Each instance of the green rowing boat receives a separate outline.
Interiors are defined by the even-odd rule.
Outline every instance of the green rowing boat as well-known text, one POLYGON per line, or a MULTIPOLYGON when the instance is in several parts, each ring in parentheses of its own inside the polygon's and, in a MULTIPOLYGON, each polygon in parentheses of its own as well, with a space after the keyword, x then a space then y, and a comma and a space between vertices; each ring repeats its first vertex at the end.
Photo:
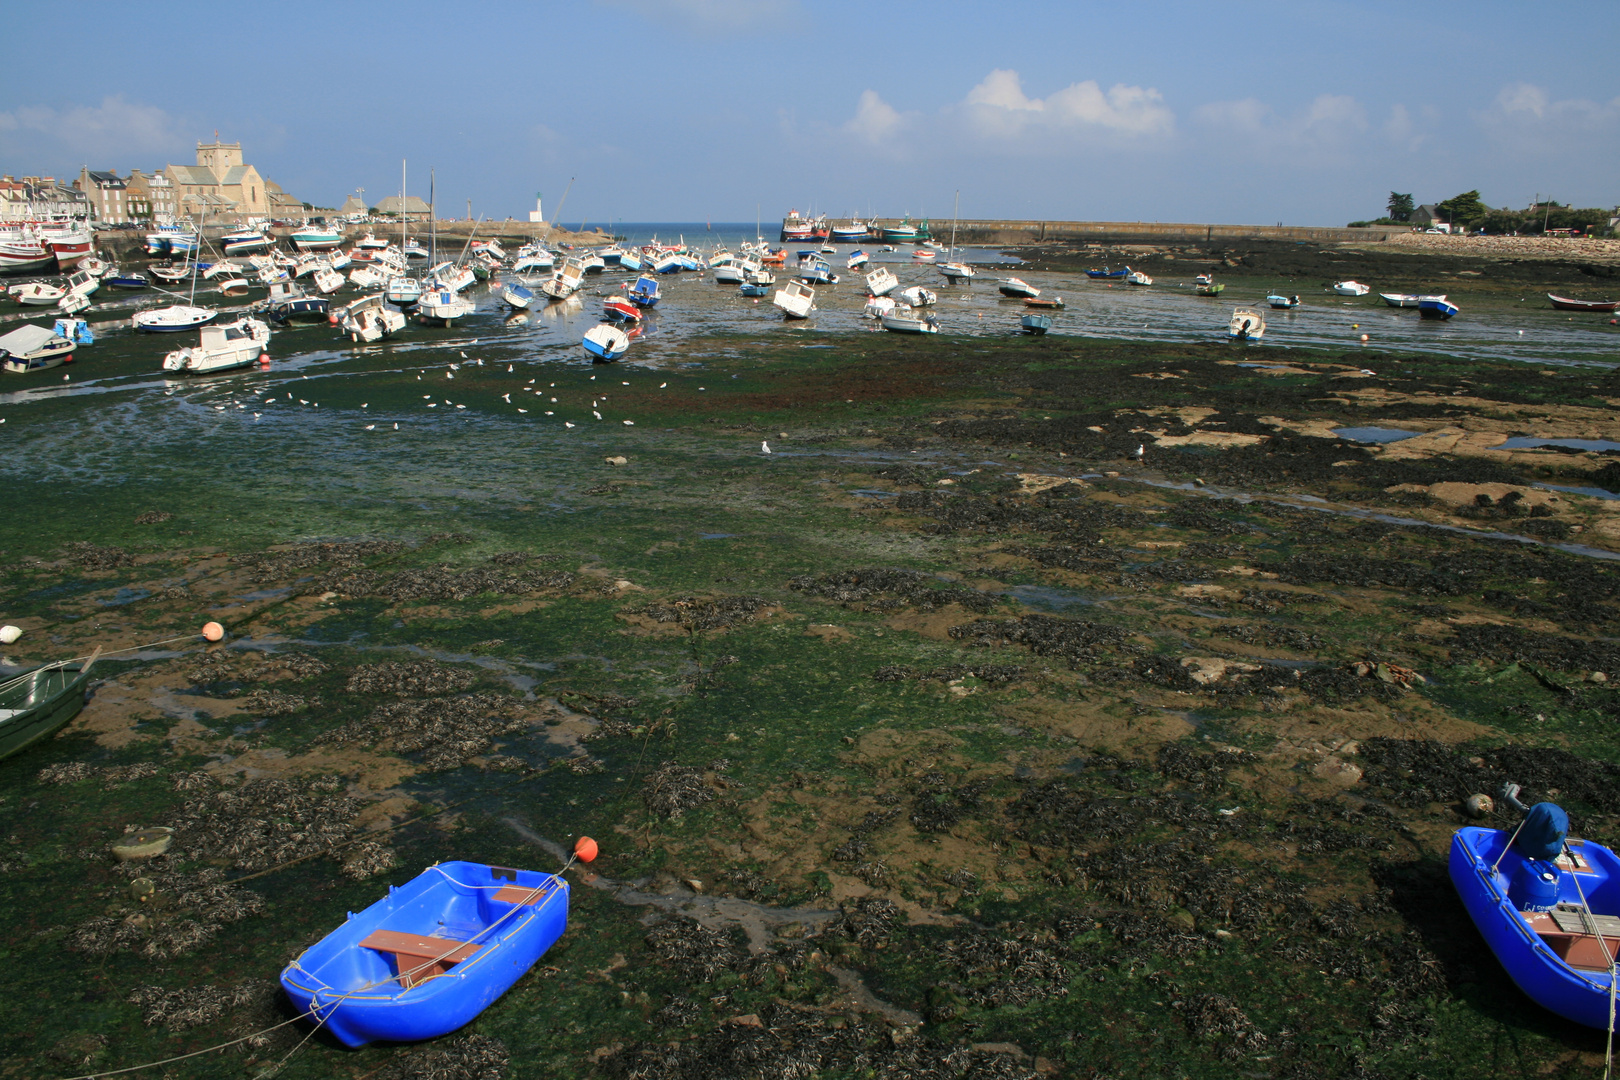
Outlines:
POLYGON ((99 647, 87 661, 64 661, 45 665, 0 683, 0 758, 6 758, 57 732, 77 715, 85 701, 90 670, 101 651, 99 647))

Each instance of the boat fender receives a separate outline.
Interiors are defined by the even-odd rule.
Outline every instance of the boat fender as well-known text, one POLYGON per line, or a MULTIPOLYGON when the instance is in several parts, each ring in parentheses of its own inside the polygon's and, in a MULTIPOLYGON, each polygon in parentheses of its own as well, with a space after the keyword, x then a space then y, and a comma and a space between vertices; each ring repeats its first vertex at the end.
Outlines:
POLYGON ((1526 860, 1548 860, 1557 858, 1563 849, 1569 826, 1567 814, 1562 808, 1552 802, 1541 802, 1532 806, 1513 840, 1513 846, 1526 860))

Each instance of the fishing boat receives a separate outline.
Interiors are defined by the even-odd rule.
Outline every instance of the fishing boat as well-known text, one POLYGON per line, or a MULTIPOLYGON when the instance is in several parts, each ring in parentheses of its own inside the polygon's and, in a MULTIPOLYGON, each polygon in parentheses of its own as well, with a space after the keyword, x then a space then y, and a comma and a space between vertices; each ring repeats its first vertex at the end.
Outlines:
POLYGON ((899 284, 899 279, 887 268, 881 266, 865 275, 865 280, 869 294, 875 297, 888 296, 899 284))
POLYGON ((14 286, 8 291, 12 299, 18 303, 27 306, 51 306, 57 304, 67 293, 67 289, 45 282, 36 281, 14 286))
POLYGON ((1614 974, 1611 961, 1620 947, 1620 857, 1594 840, 1567 839, 1567 815, 1551 802, 1533 806, 1517 833, 1481 827, 1463 827, 1454 834, 1449 853, 1449 875, 1463 904, 1487 944, 1514 983, 1537 1004, 1573 1022, 1601 1030, 1609 1028, 1614 974))
POLYGON ((1128 266, 1117 269, 1106 266, 1102 268, 1092 268, 1085 271, 1088 278, 1097 279, 1121 279, 1126 277, 1131 271, 1128 266))
POLYGON ((0 681, 0 758, 9 757, 56 733, 78 714, 86 700, 88 680, 92 666, 101 652, 99 647, 87 660, 54 662, 0 681))
POLYGON ((354 301, 332 312, 330 318, 356 343, 368 343, 389 337, 404 327, 406 320, 404 313, 386 305, 383 294, 374 294, 354 301))
POLYGON ((40 239, 51 249, 59 269, 65 272, 70 271, 92 254, 94 241, 92 233, 82 225, 57 223, 39 228, 40 239))
POLYGON ((390 278, 385 291, 387 301, 405 308, 417 303, 423 291, 422 284, 415 278, 401 275, 390 278))
POLYGON ((1218 283, 1210 280, 1195 282, 1194 291, 1196 295, 1207 296, 1218 296, 1226 287, 1224 283, 1218 283))
POLYGON ((1277 294, 1269 294, 1266 299, 1272 309, 1290 309, 1299 307, 1302 302, 1297 294, 1290 297, 1277 294))
POLYGON ((180 332, 200 328, 218 316, 217 309, 177 303, 136 312, 131 319, 132 329, 154 333, 165 332, 180 332))
POLYGON ((165 371, 201 374, 233 369, 251 365, 260 358, 271 337, 270 326, 259 319, 244 317, 231 323, 206 326, 200 330, 198 345, 173 351, 167 354, 162 365, 165 371))
POLYGON ((324 226, 307 225, 292 231, 291 242, 298 251, 325 251, 337 249, 342 245, 343 237, 339 230, 324 226))
POLYGON ((54 263, 55 257, 49 246, 30 232, 12 232, 0 236, 0 274, 9 274, 45 271, 54 263))
POLYGON ((110 288, 126 290, 136 290, 148 288, 149 283, 145 276, 136 272, 124 273, 115 270, 102 278, 103 283, 110 288))
POLYGON ((971 281, 976 275, 976 271, 966 263, 960 262, 948 262, 937 267, 947 281, 953 284, 962 281, 971 281))
POLYGON ((852 219, 848 225, 838 226, 832 226, 830 230, 830 238, 833 243, 860 243, 867 238, 869 230, 865 224, 857 220, 852 219))
POLYGON ((933 312, 923 312, 913 308, 897 304, 895 308, 879 317, 884 330, 897 333, 920 334, 938 333, 939 319, 933 312))
POLYGON ((937 294, 920 286, 913 286, 905 289, 896 294, 898 301, 908 306, 915 308, 930 306, 937 302, 937 294))
POLYGON ((148 267, 147 272, 157 279, 173 284, 181 282, 193 273, 192 264, 186 263, 178 266, 170 265, 157 265, 148 267))
POLYGON ((895 226, 883 227, 881 231, 881 239, 887 243, 897 245, 915 243, 919 237, 918 229, 910 224, 908 219, 903 219, 901 223, 895 226))
POLYGON ((626 291, 627 298, 638 307, 644 309, 656 307, 661 298, 659 284, 656 278, 644 275, 637 280, 632 288, 626 291))
POLYGON ((475 284, 477 279, 475 273, 469 267, 456 265, 447 261, 439 264, 430 269, 427 275, 428 288, 440 288, 455 292, 460 292, 475 284))
POLYGON ((713 279, 717 285, 740 285, 744 279, 744 271, 741 263, 729 262, 712 267, 713 279))
POLYGON ((1021 317, 1020 325, 1023 332, 1034 336, 1043 336, 1051 329, 1052 319, 1047 315, 1036 313, 1029 313, 1021 317))
POLYGON ((1257 311, 1245 308, 1236 308, 1233 312, 1229 325, 1227 335, 1231 339, 1240 341, 1261 339, 1267 327, 1263 318, 1257 311))
POLYGON ((884 315, 892 312, 898 304, 892 297, 872 297, 868 299, 863 311, 864 318, 881 319, 884 315))
POLYGON ((268 297, 262 303, 262 309, 274 322, 328 322, 330 302, 326 297, 308 294, 298 283, 291 281, 279 281, 271 284, 268 297))
POLYGON ((391 242, 385 239, 377 238, 373 233, 368 231, 355 245, 358 249, 367 250, 385 250, 390 246, 391 242))
POLYGON ((840 280, 838 276, 827 263, 819 258, 801 263, 798 275, 801 280, 810 285, 835 284, 840 280))
POLYGON ((226 256, 235 256, 267 251, 272 247, 272 239, 259 229, 247 229, 221 237, 221 249, 226 256))
POLYGON ((1066 307, 1062 297, 1053 297, 1051 298, 1029 298, 1024 301, 1025 308, 1056 310, 1066 307))
POLYGON ((549 273, 555 269, 555 256, 547 250, 541 248, 533 251, 521 252, 513 266, 513 273, 549 273))
POLYGON ((869 264, 869 257, 864 251, 857 249, 851 253, 847 260, 846 265, 849 270, 860 270, 869 264))
POLYGON ((584 272, 583 262, 576 257, 568 257, 554 277, 540 285, 540 290, 549 300, 560 301, 568 299, 583 285, 584 272))
POLYGON ((770 283, 747 281, 740 286, 738 291, 743 297, 760 298, 770 295, 771 291, 770 283))
POLYGON ((639 253, 631 250, 625 250, 620 254, 618 264, 619 268, 633 273, 640 273, 643 268, 643 261, 639 253))
POLYGON ((1132 270, 1125 278, 1125 283, 1129 285, 1138 286, 1151 286, 1154 280, 1148 275, 1142 272, 1132 270))
POLYGON ((409 260, 427 261, 431 259, 431 254, 428 249, 423 247, 415 240, 406 240, 401 244, 401 249, 405 257, 409 260))
POLYGON ((53 329, 29 324, 20 327, 0 337, 0 361, 7 373, 20 374, 55 367, 73 360, 74 342, 53 329))
POLYGON ((444 1035, 470 1022, 525 974, 566 929, 570 889, 561 876, 460 861, 436 864, 350 918, 284 968, 279 980, 295 1006, 349 1048, 377 1041, 412 1041, 444 1035))
POLYGON ((1563 297, 1548 293, 1548 298, 1554 308, 1560 310, 1583 312, 1600 312, 1604 313, 1613 312, 1620 308, 1620 301, 1593 301, 1581 300, 1563 297))
POLYGON ((918 249, 913 251, 912 257, 915 262, 924 263, 934 263, 937 257, 937 252, 927 249, 918 249))
POLYGON ((806 319, 815 308, 815 291, 813 287, 796 280, 787 282, 783 289, 777 291, 773 297, 772 303, 782 310, 788 319, 806 319))
POLYGON ((635 324, 641 321, 641 310, 632 301, 617 295, 610 295, 604 299, 604 316, 609 319, 635 324))
POLYGON ((501 293, 502 300, 515 310, 527 310, 535 298, 535 292, 521 285, 511 281, 503 285, 501 293))
POLYGON ((349 271, 348 278, 349 282, 358 288, 367 289, 379 287, 386 283, 390 275, 386 267, 369 263, 365 263, 356 266, 349 271))
POLYGON ((314 272, 313 282, 318 293, 328 295, 337 291, 344 284, 345 280, 343 276, 328 265, 324 264, 314 272))
POLYGON ((1420 317, 1428 319, 1448 320, 1459 312, 1459 307, 1442 296, 1427 296, 1420 298, 1418 305, 1420 317))
POLYGON ((626 333, 611 323, 602 322, 585 333, 581 343, 586 351, 592 355, 595 362, 612 362, 621 359, 628 351, 630 340, 626 333))
POLYGON ((1015 277, 1004 279, 998 283, 998 288, 1002 295, 1013 298, 1022 299, 1040 297, 1040 290, 1015 277))
POLYGON ((1336 294, 1355 297, 1365 296, 1371 291, 1371 287, 1351 280, 1334 283, 1331 288, 1336 294))
POLYGON ((476 307, 475 302, 447 288, 427 288, 417 301, 415 313, 417 320, 424 325, 434 325, 453 326, 454 321, 473 313, 476 307))

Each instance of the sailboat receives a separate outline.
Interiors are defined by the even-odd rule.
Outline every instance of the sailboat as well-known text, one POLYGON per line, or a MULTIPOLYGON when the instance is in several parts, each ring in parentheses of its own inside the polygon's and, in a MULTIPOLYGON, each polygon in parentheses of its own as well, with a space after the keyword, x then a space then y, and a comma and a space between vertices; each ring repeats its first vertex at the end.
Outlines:
POLYGON ((959 212, 960 193, 958 189, 956 196, 950 243, 947 253, 948 261, 937 267, 951 285, 963 280, 971 283, 977 272, 967 263, 956 260, 954 252, 959 212))
POLYGON ((430 261, 434 266, 418 300, 416 314, 418 321, 425 325, 453 326, 456 319, 465 317, 475 310, 475 302, 460 295, 459 290, 473 281, 470 271, 466 272, 464 283, 454 271, 461 268, 437 264, 436 231, 436 174, 430 170, 430 261))
MULTIPOLYGON (((421 298, 422 286, 418 280, 403 273, 390 277, 384 294, 388 301, 404 307, 414 305, 421 298)), ((406 207, 406 162, 402 158, 402 183, 400 201, 401 231, 401 251, 409 258, 407 235, 408 213, 406 207)))
MULTIPOLYGON (((202 327, 217 317, 218 309, 195 306, 195 296, 198 266, 194 258, 191 262, 191 292, 187 303, 170 305, 136 312, 131 319, 132 329, 145 332, 181 332, 202 327)), ((202 236, 202 225, 198 226, 198 237, 202 236)))

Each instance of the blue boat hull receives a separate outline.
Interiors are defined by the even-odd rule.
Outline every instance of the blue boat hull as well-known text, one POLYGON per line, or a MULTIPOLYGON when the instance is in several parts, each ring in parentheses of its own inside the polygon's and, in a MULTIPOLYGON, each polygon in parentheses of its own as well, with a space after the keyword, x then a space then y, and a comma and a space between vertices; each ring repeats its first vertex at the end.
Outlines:
MULTIPOLYGON (((1527 924, 1508 895, 1509 885, 1528 861, 1514 849, 1501 854, 1510 832, 1468 826, 1454 834, 1449 857, 1449 874, 1469 915, 1514 983, 1537 1004, 1567 1019, 1593 1028, 1608 1029, 1610 979, 1606 972, 1573 969, 1527 924)), ((1589 841, 1579 848, 1593 872, 1580 874, 1580 887, 1598 915, 1620 913, 1620 861, 1606 848, 1589 841)), ((1581 902, 1571 871, 1560 873, 1557 898, 1562 904, 1581 902)))
POLYGON ((627 349, 610 350, 589 339, 584 339, 582 344, 586 351, 599 360, 606 362, 611 362, 619 360, 627 353, 627 349))
POLYGON ((1048 316, 1037 314, 1030 314, 1022 317, 1020 321, 1022 329, 1027 333, 1038 336, 1044 335, 1051 327, 1052 321, 1048 316))
POLYGON ((376 1041, 411 1041, 446 1035, 472 1020, 525 974, 566 929, 569 894, 568 883, 552 875, 464 862, 438 864, 349 919, 283 970, 280 981, 293 1003, 350 1048, 376 1041), (360 943, 379 931, 445 941, 446 951, 465 941, 479 946, 471 955, 406 989, 398 979, 405 959, 360 943), (520 893, 533 902, 522 904, 496 898, 504 890, 505 896, 520 893))
POLYGON ((763 285, 749 284, 745 284, 739 287, 739 291, 741 295, 749 297, 764 297, 770 295, 770 287, 763 285))
POLYGON ((1419 300, 1418 306, 1421 317, 1425 318, 1446 320, 1450 318, 1460 310, 1457 306, 1446 301, 1425 300, 1419 300))
POLYGON ((1120 278, 1126 277, 1129 271, 1125 269, 1114 271, 1105 268, 1104 270, 1087 269, 1086 273, 1089 278, 1097 279, 1120 278))

